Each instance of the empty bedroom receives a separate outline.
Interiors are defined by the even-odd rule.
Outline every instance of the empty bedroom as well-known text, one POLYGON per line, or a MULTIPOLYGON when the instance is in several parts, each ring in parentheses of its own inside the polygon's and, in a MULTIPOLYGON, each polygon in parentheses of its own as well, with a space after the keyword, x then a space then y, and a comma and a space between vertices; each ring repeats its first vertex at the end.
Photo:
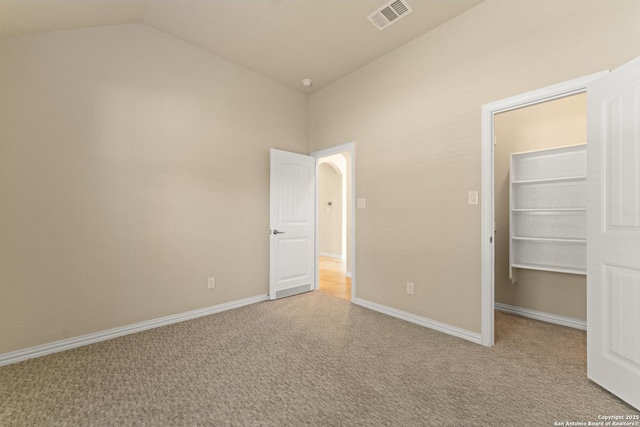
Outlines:
POLYGON ((640 426, 640 245, 638 112, 640 105, 640 2, 634 0, 107 0, 0 0, 0 426, 336 426, 569 425, 622 422, 640 426), (588 238, 582 275, 559 289, 546 273, 536 283, 508 281, 508 262, 490 257, 505 243, 495 231, 491 136, 506 106, 579 93, 586 106, 586 132, 569 144, 586 143, 585 213, 588 238), (333 261, 342 285, 339 299, 322 290, 320 261, 333 261), (581 329, 525 317, 526 309, 578 319, 581 329))

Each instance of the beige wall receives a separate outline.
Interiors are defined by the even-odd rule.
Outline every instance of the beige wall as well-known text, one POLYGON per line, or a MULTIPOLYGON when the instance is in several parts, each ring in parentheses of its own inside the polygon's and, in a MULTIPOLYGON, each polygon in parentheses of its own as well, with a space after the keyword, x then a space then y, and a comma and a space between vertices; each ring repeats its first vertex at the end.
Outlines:
POLYGON ((586 143, 587 134, 586 109, 587 97, 586 93, 495 115, 494 130, 497 143, 494 148, 495 190, 495 218, 496 224, 495 247, 495 298, 496 302, 557 315, 586 320, 586 276, 524 269, 519 269, 517 283, 513 284, 509 278, 509 174, 511 153, 523 152, 586 143))
POLYGON ((467 191, 480 188, 480 105, 513 95, 618 66, 640 55, 640 3, 636 0, 490 0, 310 96, 308 108, 306 96, 144 26, 128 25, 22 36, 0 41, 0 321, 1 353, 268 292, 268 147, 308 153, 354 140, 357 144, 357 198, 367 198, 367 208, 357 210, 357 296, 474 332, 480 332, 480 206, 467 206, 467 191), (206 277, 217 277, 217 289, 206 290, 206 277), (415 296, 405 294, 406 280, 415 282, 415 296))
POLYGON ((0 353, 253 296, 268 293, 269 222, 268 177, 270 147, 307 153, 307 96, 143 25, 125 25, 13 37, 0 42, 0 249, 0 353), (216 276, 217 288, 207 290, 207 277, 216 276))
POLYGON ((636 0, 524 0, 514 1, 488 0, 464 14, 377 60, 310 96, 309 144, 311 152, 352 140, 357 143, 356 198, 367 198, 367 208, 357 210, 357 297, 379 303, 474 332, 480 332, 480 206, 467 206, 467 191, 480 189, 480 111, 483 104, 618 66, 640 55, 640 3, 636 0), (415 296, 406 295, 406 281, 415 282, 415 296))
POLYGON ((318 224, 319 228, 318 247, 320 254, 342 256, 342 175, 332 166, 326 163, 321 163, 318 167, 318 224))

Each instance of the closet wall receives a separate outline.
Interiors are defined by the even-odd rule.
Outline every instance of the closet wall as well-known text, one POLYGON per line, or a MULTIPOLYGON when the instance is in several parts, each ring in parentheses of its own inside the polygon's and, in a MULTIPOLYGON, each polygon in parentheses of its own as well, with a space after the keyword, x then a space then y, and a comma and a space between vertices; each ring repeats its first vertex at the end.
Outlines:
POLYGON ((512 153, 529 151, 562 146, 586 143, 586 93, 569 97, 499 114, 495 118, 495 201, 496 238, 495 255, 495 302, 503 304, 582 320, 586 320, 586 276, 524 269, 519 269, 517 282, 513 284, 509 278, 509 162, 512 153))

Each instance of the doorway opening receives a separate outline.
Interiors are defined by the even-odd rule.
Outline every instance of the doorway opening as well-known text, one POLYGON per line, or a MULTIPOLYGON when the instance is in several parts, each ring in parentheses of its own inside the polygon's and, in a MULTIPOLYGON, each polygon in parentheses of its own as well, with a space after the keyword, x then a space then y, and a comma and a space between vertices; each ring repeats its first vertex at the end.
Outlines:
POLYGON ((586 268, 586 205, 582 205, 586 188, 586 180, 564 181, 559 176, 578 174, 571 168, 586 169, 584 147, 587 137, 587 101, 585 92, 495 114, 494 119, 495 279, 495 310, 571 327, 586 330, 586 276, 583 271, 571 273, 560 267, 567 257, 586 268), (513 184, 515 176, 528 174, 529 181, 513 184), (541 264, 541 259, 548 261, 551 253, 555 256, 548 265, 541 264), (563 199, 558 201, 556 195, 562 193, 563 199), (531 181, 532 174, 539 179, 531 181), (530 264, 523 265, 525 258, 530 264))
POLYGON ((495 118, 498 114, 586 92, 587 85, 607 73, 606 71, 545 88, 508 98, 488 104, 483 105, 481 111, 481 187, 482 191, 481 212, 481 340, 482 344, 489 347, 494 345, 495 275, 495 255, 496 245, 494 244, 496 220, 495 215, 495 196, 494 191, 495 163, 494 152, 495 130, 495 118))
POLYGON ((317 257, 316 290, 345 300, 352 301, 355 295, 354 230, 354 213, 353 209, 355 148, 354 143, 349 143, 311 154, 316 158, 316 207, 316 251, 317 257))

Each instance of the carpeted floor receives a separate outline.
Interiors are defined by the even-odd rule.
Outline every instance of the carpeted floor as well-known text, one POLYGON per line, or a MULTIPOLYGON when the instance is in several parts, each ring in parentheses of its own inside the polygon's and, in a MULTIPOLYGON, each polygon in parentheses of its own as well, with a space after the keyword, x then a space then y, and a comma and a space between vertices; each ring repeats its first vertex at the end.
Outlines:
POLYGON ((0 426, 417 426, 553 426, 555 422, 596 422, 598 415, 623 415, 640 413, 586 379, 585 332, 496 312, 496 346, 490 349, 375 312, 317 291, 276 301, 261 303, 0 368, 0 426))

